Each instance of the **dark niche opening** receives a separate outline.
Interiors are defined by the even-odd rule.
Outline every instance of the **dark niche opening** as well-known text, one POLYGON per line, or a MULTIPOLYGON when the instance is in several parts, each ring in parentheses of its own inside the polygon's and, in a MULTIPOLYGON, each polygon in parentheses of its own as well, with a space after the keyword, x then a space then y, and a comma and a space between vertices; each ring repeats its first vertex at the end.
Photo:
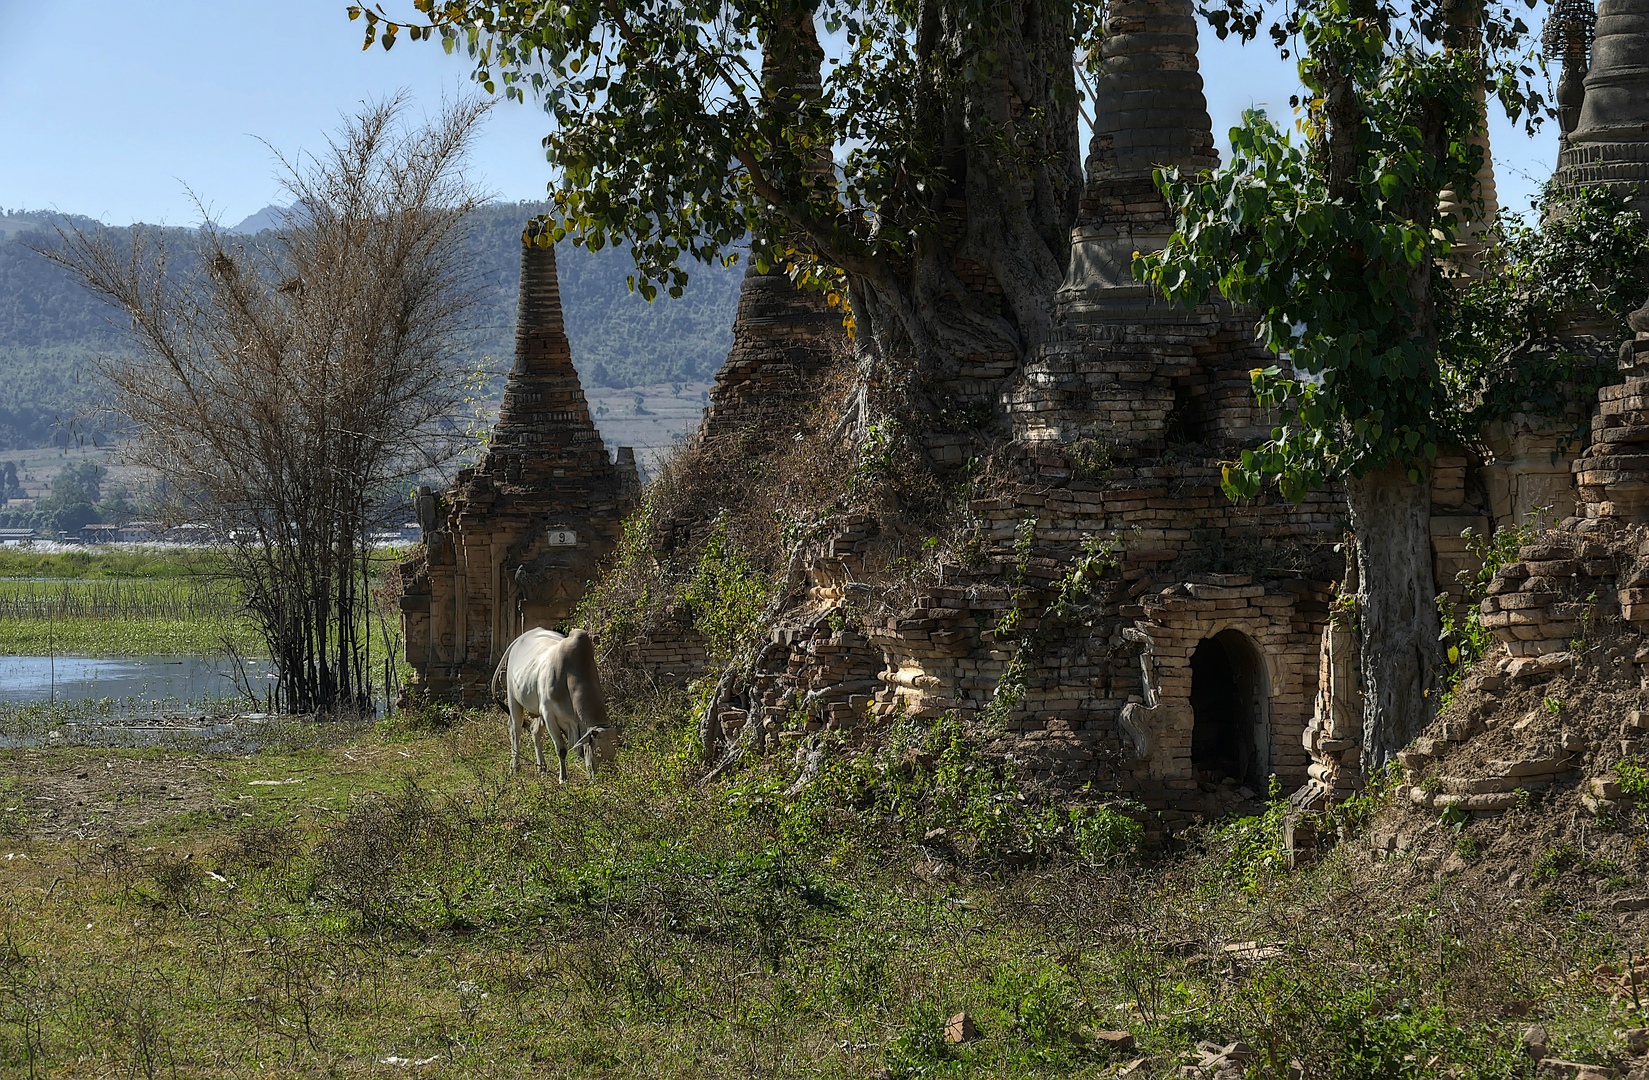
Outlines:
POLYGON ((1262 656, 1249 638, 1238 630, 1226 630, 1199 643, 1191 658, 1192 684, 1190 698, 1193 715, 1191 758, 1199 780, 1212 784, 1230 778, 1264 794, 1270 767, 1267 727, 1267 680, 1262 656))
POLYGON ((1176 379, 1173 386, 1174 402, 1165 420, 1164 441, 1167 446, 1180 446, 1205 442, 1209 434, 1209 424, 1207 414, 1207 395, 1203 386, 1195 386, 1187 379, 1176 379))

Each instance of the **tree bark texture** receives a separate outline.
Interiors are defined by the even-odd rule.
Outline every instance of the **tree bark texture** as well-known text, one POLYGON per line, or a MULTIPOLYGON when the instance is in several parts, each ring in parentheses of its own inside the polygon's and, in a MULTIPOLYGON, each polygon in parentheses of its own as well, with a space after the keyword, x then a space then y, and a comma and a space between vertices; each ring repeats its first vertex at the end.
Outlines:
MULTIPOLYGON (((846 237, 833 207, 828 221, 803 212, 794 217, 796 245, 845 270, 855 319, 860 367, 866 383, 896 391, 893 406, 926 404, 970 357, 1027 357, 1055 328, 1055 293, 1062 281, 1082 188, 1070 11, 1055 0, 1017 0, 984 10, 927 0, 920 8, 914 45, 913 156, 925 159, 928 169, 895 186, 875 210, 876 232, 908 233, 910 241, 889 244, 885 236, 846 237)), ((806 39, 791 43, 769 42, 768 59, 785 67, 782 78, 809 94, 820 82, 809 66, 822 60, 811 17, 776 19, 773 31, 806 39)), ((803 208, 809 201, 793 192, 775 192, 785 206, 803 208)))
POLYGON ((1399 749, 1416 737, 1433 718, 1441 685, 1442 660, 1429 528, 1429 492, 1426 484, 1411 482, 1404 467, 1396 464, 1345 481, 1360 570, 1357 597, 1364 689, 1363 765, 1366 776, 1389 761, 1399 749))

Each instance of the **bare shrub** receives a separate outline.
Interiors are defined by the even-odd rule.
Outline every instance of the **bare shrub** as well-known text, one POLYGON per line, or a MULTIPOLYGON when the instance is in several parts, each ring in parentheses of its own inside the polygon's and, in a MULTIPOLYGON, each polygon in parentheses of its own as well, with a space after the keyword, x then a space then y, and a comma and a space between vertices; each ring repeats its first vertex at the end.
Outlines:
POLYGON ((139 435, 131 456, 161 474, 179 515, 214 527, 278 669, 278 708, 303 713, 369 709, 371 682, 367 535, 410 477, 457 454, 461 434, 451 422, 462 406, 465 376, 457 361, 478 299, 458 243, 466 214, 482 200, 463 175, 463 157, 487 106, 473 102, 456 105, 427 127, 403 129, 397 100, 363 107, 315 159, 281 159, 293 208, 272 249, 258 249, 206 225, 200 234, 195 273, 180 276, 164 243, 142 232, 67 232, 52 256, 128 315, 140 354, 134 361, 107 366, 118 409, 130 417, 139 435))

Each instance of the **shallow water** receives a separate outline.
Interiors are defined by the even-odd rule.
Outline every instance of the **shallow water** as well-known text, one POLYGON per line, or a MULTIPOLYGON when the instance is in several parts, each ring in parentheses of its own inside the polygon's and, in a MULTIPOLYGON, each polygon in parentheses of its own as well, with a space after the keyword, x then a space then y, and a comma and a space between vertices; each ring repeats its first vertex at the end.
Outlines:
MULTIPOLYGON (((31 656, 0 656, 0 705, 109 699, 122 703, 114 715, 134 716, 155 711, 144 703, 217 700, 236 696, 236 662, 228 657, 162 656, 133 657, 31 656)), ((262 691, 270 665, 264 661, 246 661, 244 673, 255 690, 262 691)))

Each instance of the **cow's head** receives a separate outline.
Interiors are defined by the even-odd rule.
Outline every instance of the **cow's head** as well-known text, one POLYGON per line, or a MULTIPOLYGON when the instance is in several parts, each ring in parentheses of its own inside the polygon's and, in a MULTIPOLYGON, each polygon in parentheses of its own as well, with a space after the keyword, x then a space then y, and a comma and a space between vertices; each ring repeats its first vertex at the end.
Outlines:
POLYGON ((588 728, 570 748, 579 750, 587 769, 592 777, 596 776, 598 767, 610 764, 616 755, 617 745, 617 733, 612 724, 588 728))

